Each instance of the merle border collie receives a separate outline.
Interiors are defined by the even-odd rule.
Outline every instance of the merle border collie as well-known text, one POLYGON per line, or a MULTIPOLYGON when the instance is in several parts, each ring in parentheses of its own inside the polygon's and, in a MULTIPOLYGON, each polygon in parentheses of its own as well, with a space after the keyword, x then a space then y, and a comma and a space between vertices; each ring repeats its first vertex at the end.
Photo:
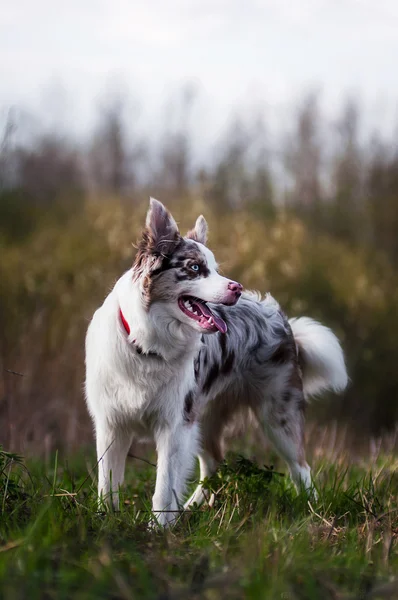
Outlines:
MULTIPOLYGON (((342 349, 331 330, 306 317, 288 320, 276 301, 268 294, 262 299, 258 294, 244 291, 240 284, 219 274, 213 252, 206 246, 208 226, 203 216, 198 217, 194 228, 183 238, 173 217, 159 201, 151 199, 145 227, 132 268, 123 275, 92 318, 86 337, 86 400, 95 428, 98 463, 98 495, 111 507, 118 508, 118 490, 123 481, 126 457, 133 440, 149 438, 155 441, 157 452, 157 476, 152 508, 156 520, 161 527, 171 523, 182 506, 185 485, 197 455, 200 462, 200 481, 213 473, 223 458, 223 439, 226 428, 245 411, 255 417, 270 441, 288 465, 296 487, 312 488, 310 469, 305 459, 304 438, 304 416, 307 397, 328 389, 338 392, 346 388, 347 376, 342 349)), ((184 505, 201 504, 206 492, 200 484, 184 505)))

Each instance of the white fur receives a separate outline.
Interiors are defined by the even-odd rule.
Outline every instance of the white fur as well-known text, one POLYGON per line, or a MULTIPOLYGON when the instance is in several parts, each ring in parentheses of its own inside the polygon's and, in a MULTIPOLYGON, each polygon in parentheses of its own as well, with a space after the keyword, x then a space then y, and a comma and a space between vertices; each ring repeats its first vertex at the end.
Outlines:
MULTIPOLYGON (((157 477, 152 509, 159 524, 165 525, 174 520, 184 493, 184 486, 198 450, 198 424, 184 422, 184 402, 187 395, 195 387, 194 370, 194 359, 201 345, 200 336, 204 331, 180 310, 175 302, 154 302, 148 311, 143 303, 140 281, 134 281, 133 269, 129 269, 119 280, 100 308, 96 311, 88 329, 86 340, 86 401, 95 427, 99 476, 98 495, 117 509, 119 487, 123 482, 126 456, 134 437, 155 439, 158 454, 157 477), (131 328, 128 336, 121 322, 119 308, 131 328), (161 358, 137 354, 136 341, 144 353, 157 353, 161 358)), ((191 243, 197 243, 206 259, 210 274, 207 278, 185 284, 190 294, 217 303, 230 298, 231 293, 228 289, 229 280, 216 272, 217 265, 211 251, 197 241, 191 243)))
POLYGON ((337 392, 341 392, 346 388, 348 381, 343 352, 338 340, 332 331, 318 322, 307 317, 289 319, 298 350, 303 355, 305 366, 303 373, 303 387, 306 395, 315 395, 327 389, 337 392))
POLYGON ((118 490, 123 481, 126 456, 134 437, 155 439, 158 453, 157 481, 153 501, 153 510, 159 523, 165 525, 174 519, 187 477, 197 450, 198 433, 196 424, 187 426, 183 419, 183 402, 194 381, 193 359, 200 343, 200 338, 191 327, 183 325, 160 310, 148 313, 143 309, 138 288, 132 281, 131 269, 118 282, 101 307, 96 311, 88 329, 86 341, 86 390, 87 404, 95 426, 99 472, 98 495, 108 501, 111 493, 114 508, 118 508, 118 490), (138 338, 143 350, 161 353, 164 360, 138 355, 132 340, 138 338), (119 317, 119 306, 130 324, 131 332, 128 338, 119 317))

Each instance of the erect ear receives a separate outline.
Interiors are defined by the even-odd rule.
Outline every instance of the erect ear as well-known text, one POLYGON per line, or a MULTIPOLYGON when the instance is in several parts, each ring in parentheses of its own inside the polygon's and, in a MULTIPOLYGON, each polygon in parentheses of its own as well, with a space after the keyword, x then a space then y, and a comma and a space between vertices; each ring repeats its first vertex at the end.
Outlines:
POLYGON ((157 200, 151 197, 150 204, 146 219, 146 227, 147 249, 152 252, 166 255, 171 251, 180 238, 178 227, 173 217, 163 204, 157 200))
POLYGON ((187 233, 186 237, 193 240, 205 245, 207 241, 208 229, 208 224, 202 214, 197 219, 194 228, 187 233))

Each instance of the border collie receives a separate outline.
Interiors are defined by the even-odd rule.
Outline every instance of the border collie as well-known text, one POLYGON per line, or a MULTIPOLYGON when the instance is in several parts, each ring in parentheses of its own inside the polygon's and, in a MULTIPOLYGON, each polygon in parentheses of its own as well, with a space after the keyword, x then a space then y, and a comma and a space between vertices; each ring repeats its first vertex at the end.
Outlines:
MULTIPOLYGON (((183 237, 170 213, 160 202, 151 199, 145 227, 132 268, 120 278, 91 321, 86 338, 86 400, 95 428, 98 463, 98 495, 112 507, 118 509, 118 490, 123 481, 126 457, 133 440, 147 438, 155 440, 157 452, 157 476, 152 509, 157 522, 164 527, 173 521, 181 507, 186 482, 192 468, 195 456, 199 455, 201 480, 213 473, 223 456, 223 434, 226 427, 244 411, 253 414, 281 456, 287 461, 295 485, 310 490, 312 485, 310 469, 305 459, 304 440, 304 417, 306 397, 327 389, 342 391, 348 382, 342 350, 336 337, 329 329, 308 318, 287 319, 276 301, 268 294, 262 300, 258 294, 244 292, 240 284, 219 274, 214 256, 207 246, 207 224, 203 216, 198 217, 194 228, 183 237)), ((200 502, 206 497, 200 484, 184 507, 200 502)))

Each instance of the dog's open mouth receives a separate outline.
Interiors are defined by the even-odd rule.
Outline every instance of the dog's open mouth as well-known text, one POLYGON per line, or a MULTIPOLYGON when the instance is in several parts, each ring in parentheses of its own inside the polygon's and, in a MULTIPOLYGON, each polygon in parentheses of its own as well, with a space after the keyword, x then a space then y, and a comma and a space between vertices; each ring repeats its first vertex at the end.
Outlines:
POLYGON ((220 331, 220 332, 225 334, 227 330, 227 326, 224 320, 212 312, 204 301, 192 296, 181 296, 178 300, 178 304, 183 313, 194 320, 204 329, 210 332, 220 331))

